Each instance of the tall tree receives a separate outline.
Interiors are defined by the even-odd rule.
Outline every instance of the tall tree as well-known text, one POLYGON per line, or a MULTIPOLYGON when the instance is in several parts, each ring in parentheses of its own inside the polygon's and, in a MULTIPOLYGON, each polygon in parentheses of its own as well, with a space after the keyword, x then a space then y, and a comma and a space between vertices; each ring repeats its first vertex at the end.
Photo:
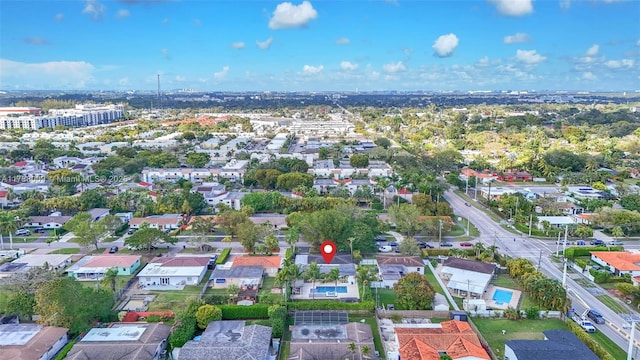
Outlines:
POLYGON ((143 222, 135 233, 125 240, 125 245, 140 249, 145 249, 150 252, 153 246, 165 243, 172 244, 176 244, 177 239, 157 229, 149 227, 149 223, 143 222))
MULTIPOLYGON (((320 270, 320 268, 316 262, 312 262, 309 266, 304 269, 302 275, 306 281, 311 281, 313 285, 314 291, 315 289, 315 285, 316 281, 321 279, 322 278, 322 274, 320 270)), ((315 290, 312 294, 312 298, 314 298, 315 290)))
POLYGON ((422 253, 415 238, 413 237, 407 237, 399 243, 399 250, 401 254, 408 256, 418 256, 422 253))
POLYGON ((394 290, 397 295, 399 305, 408 310, 426 310, 431 308, 435 293, 434 289, 425 276, 415 272, 412 272, 402 277, 394 286, 394 290))
POLYGON ((397 228, 407 236, 412 237, 421 231, 424 226, 420 209, 411 204, 402 204, 400 205, 394 205, 390 207, 388 211, 389 219, 395 224, 397 228))

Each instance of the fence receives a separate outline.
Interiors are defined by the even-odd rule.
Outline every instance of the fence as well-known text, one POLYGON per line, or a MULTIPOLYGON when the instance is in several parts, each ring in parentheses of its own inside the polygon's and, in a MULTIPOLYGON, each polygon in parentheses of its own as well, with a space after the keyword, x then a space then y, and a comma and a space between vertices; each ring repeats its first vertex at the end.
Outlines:
MULTIPOLYGON (((504 310, 487 310, 483 311, 467 311, 467 314, 472 317, 496 318, 500 318, 504 317, 504 310)), ((543 310, 539 312, 539 318, 543 319, 547 318, 562 319, 563 313, 559 311, 549 311, 543 310)), ((521 317, 524 318, 527 316, 524 310, 520 310, 521 317)))
POLYGON ((449 319, 450 315, 450 311, 421 310, 381 310, 376 310, 376 315, 380 318, 389 318, 392 316, 400 316, 404 318, 445 318, 449 319))

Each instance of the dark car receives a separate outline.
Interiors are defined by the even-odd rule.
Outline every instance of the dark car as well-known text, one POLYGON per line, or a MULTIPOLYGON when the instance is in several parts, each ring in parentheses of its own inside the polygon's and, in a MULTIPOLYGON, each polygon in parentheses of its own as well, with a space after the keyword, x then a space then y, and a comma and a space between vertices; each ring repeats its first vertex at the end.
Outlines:
POLYGON ((387 238, 385 236, 381 235, 377 236, 375 238, 376 243, 377 242, 382 242, 387 241, 387 238))
POLYGON ((453 247, 453 244, 448 242, 441 242, 440 245, 440 247, 453 247))
POLYGON ((590 245, 600 246, 604 246, 605 244, 605 242, 604 241, 599 239, 595 239, 595 240, 590 241, 590 245))
POLYGON ((392 242, 388 243, 388 246, 395 247, 399 246, 398 245, 398 243, 396 242, 392 242))
POLYGON ((433 246, 425 242, 419 242, 418 245, 420 249, 431 248, 433 248, 433 246))
POLYGON ((472 205, 470 203, 466 202, 465 201, 465 206, 471 207, 470 206, 472 205))
POLYGON ((598 311, 594 310, 589 310, 587 314, 587 316, 597 324, 603 324, 605 323, 605 319, 603 317, 598 311))
POLYGON ((114 253, 118 252, 119 249, 118 246, 112 246, 109 251, 109 253, 114 253))
POLYGON ((45 234, 43 233, 45 233, 45 229, 43 228, 36 228, 32 231, 35 233, 45 234))
POLYGON ((469 242, 464 242, 460 243, 460 246, 463 247, 472 247, 473 245, 473 243, 469 242))

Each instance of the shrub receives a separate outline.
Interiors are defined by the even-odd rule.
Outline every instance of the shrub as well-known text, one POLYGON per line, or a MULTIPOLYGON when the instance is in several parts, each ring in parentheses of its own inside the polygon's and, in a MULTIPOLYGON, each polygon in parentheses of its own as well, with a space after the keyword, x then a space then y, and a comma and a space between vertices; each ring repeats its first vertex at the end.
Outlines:
POLYGON ((375 308, 375 302, 371 301, 366 301, 358 303, 350 303, 330 301, 296 301, 288 303, 288 309, 291 310, 363 310, 373 312, 375 308))
POLYGON ((169 338, 169 342, 172 348, 182 347, 187 341, 191 340, 195 333, 197 322, 195 316, 189 315, 181 319, 176 327, 174 328, 172 333, 169 338))
POLYGON ((293 249, 291 248, 287 248, 285 252, 285 259, 292 259, 293 257, 293 249))
POLYGON ((517 320, 521 318, 519 310, 516 309, 511 307, 509 307, 505 310, 504 311, 504 317, 510 320, 517 320))
POLYGON ((222 320, 222 312, 220 308, 213 305, 207 305, 203 305, 199 307, 195 315, 198 327, 201 329, 206 329, 206 328, 210 322, 215 321, 222 320))
POLYGON ((65 345, 55 358, 55 360, 64 360, 69 352, 75 344, 77 342, 73 341, 71 341, 65 345))
POLYGON ((222 319, 225 320, 250 319, 268 319, 268 305, 258 304, 249 306, 233 305, 222 305, 218 307, 222 310, 222 319))
POLYGON ((220 294, 209 294, 211 295, 206 295, 204 298, 204 302, 207 304, 216 305, 220 305, 227 304, 228 302, 228 296, 220 294))
POLYGON ((528 319, 538 319, 540 316, 540 312, 539 308, 535 306, 530 306, 532 307, 528 307, 525 311, 526 317, 528 319))
POLYGON ((576 265, 583 269, 585 269, 587 262, 585 260, 581 259, 577 259, 574 261, 576 265))
POLYGON ((287 314, 287 308, 276 304, 269 307, 268 309, 268 313, 270 321, 270 324, 272 328, 272 335, 274 338, 278 338, 282 337, 284 330, 287 314))
POLYGON ((231 248, 226 248, 222 250, 216 261, 216 264, 221 265, 219 264, 224 264, 229 256, 231 251, 231 248))
POLYGON ((156 322, 160 322, 162 321, 162 317, 158 315, 154 315, 152 314, 148 316, 147 315, 146 322, 151 322, 149 323, 156 322))
POLYGON ((582 329, 579 325, 572 321, 568 321, 567 324, 571 332, 572 332, 592 351, 602 360, 616 360, 602 347, 587 333, 582 329))

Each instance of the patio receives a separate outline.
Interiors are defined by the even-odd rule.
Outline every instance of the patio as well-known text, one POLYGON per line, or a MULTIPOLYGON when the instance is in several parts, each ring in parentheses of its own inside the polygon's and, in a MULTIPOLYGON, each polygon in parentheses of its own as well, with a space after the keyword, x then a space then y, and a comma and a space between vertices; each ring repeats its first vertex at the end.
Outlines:
POLYGON ((485 302, 487 307, 496 310, 505 310, 510 307, 516 309, 517 309, 522 295, 522 291, 491 285, 489 285, 487 289, 482 298, 485 302), (510 301, 507 303, 496 302, 493 298, 496 290, 500 290, 513 293, 512 294, 510 301))
POLYGON ((344 293, 332 291, 327 292, 321 291, 312 291, 319 287, 324 288, 335 288, 335 283, 318 283, 317 281, 315 285, 309 282, 299 282, 293 287, 293 291, 291 298, 295 300, 324 299, 322 300, 335 299, 359 299, 359 292, 357 284, 352 284, 348 282, 338 282, 338 288, 345 287, 347 292, 344 293))

